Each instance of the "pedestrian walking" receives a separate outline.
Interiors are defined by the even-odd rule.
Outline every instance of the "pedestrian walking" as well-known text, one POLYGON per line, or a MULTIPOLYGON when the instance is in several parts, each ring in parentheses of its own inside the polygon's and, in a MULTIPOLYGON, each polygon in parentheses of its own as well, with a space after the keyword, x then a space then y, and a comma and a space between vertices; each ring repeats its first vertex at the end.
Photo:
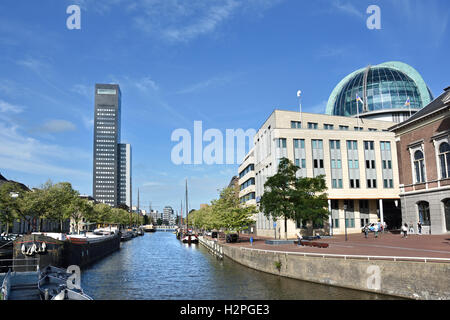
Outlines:
POLYGON ((368 238, 369 230, 369 228, 367 224, 364 226, 365 239, 366 238, 368 238))
POLYGON ((374 224, 374 234, 375 238, 378 238, 378 234, 379 228, 378 222, 377 224, 374 224))
POLYGON ((302 245, 301 244, 302 237, 300 231, 298 231, 297 236, 298 242, 298 246, 302 245))
POLYGON ((421 235, 422 233, 422 225, 420 221, 417 223, 418 229, 418 234, 421 235))
POLYGON ((407 238, 408 228, 408 227, 407 223, 403 223, 405 224, 401 227, 401 230, 403 234, 403 238, 407 238))

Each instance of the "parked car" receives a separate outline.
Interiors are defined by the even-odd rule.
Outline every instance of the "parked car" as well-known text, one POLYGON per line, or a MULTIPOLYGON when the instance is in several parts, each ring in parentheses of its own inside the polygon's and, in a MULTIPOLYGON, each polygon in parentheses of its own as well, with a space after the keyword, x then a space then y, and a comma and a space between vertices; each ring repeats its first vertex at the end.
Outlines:
POLYGON ((239 237, 239 236, 240 235, 232 233, 234 234, 228 234, 226 237, 226 242, 229 243, 236 243, 238 241, 239 237))

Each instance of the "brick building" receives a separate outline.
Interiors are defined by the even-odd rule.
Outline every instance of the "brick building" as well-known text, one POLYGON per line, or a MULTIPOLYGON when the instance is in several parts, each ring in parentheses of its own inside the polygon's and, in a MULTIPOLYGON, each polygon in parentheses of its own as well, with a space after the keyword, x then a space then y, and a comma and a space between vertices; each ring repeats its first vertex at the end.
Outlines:
POLYGON ((407 120, 390 128, 396 135, 397 152, 398 156, 402 213, 402 221, 417 230, 417 222, 421 221, 423 228, 422 232, 426 234, 442 234, 450 231, 450 86, 440 96, 407 120))

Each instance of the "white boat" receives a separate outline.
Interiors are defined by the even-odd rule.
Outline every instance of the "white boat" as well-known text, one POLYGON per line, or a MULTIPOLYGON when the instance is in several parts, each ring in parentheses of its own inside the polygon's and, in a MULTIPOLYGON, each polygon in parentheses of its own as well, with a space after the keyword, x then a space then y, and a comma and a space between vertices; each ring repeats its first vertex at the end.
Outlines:
POLYGON ((60 291, 60 293, 53 297, 51 300, 93 300, 91 297, 84 293, 69 289, 64 289, 60 291))
POLYGON ((94 234, 97 235, 108 235, 115 234, 119 232, 119 229, 116 227, 105 227, 101 228, 98 228, 93 231, 94 234))
POLYGON ((77 289, 67 289, 67 281, 71 275, 64 269, 51 266, 47 266, 41 270, 39 275, 38 286, 39 292, 40 290, 41 299, 46 300, 93 300, 92 298, 85 294, 81 288, 77 289))

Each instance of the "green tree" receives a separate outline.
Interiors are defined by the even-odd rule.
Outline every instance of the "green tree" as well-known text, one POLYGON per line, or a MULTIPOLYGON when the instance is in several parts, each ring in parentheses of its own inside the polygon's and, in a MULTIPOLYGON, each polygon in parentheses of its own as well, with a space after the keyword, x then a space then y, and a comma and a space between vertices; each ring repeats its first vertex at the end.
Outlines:
POLYGON ((323 176, 319 176, 314 178, 297 178, 296 174, 299 168, 286 158, 282 158, 279 164, 278 169, 276 174, 268 178, 264 185, 265 191, 260 201, 261 209, 268 218, 272 217, 275 221, 280 218, 284 219, 285 240, 287 237, 287 220, 292 219, 297 221, 304 220, 316 222, 322 221, 329 214, 326 209, 327 205, 326 184, 323 176))
POLYGON ((48 188, 47 215, 46 213, 47 218, 52 220, 59 221, 60 225, 60 232, 63 232, 63 222, 71 216, 73 209, 73 203, 78 199, 79 193, 73 189, 70 183, 66 182, 62 182, 54 185, 50 185, 48 188))
POLYGON ((6 233, 8 233, 11 224, 22 215, 20 203, 20 199, 22 198, 25 191, 23 189, 19 184, 12 182, 7 182, 0 187, 0 223, 6 226, 6 233))
POLYGON ((300 169, 287 159, 284 158, 280 160, 277 173, 273 176, 269 177, 264 185, 265 190, 260 202, 261 209, 267 218, 273 217, 274 221, 284 217, 285 231, 285 239, 287 239, 287 220, 295 218, 295 203, 292 201, 293 189, 296 179, 296 172, 300 169))
POLYGON ((222 189, 219 199, 212 202, 212 221, 210 220, 211 224, 224 229, 227 231, 235 231, 239 232, 248 228, 249 225, 253 222, 252 215, 257 212, 256 207, 254 206, 245 207, 240 205, 238 194, 239 192, 237 188, 233 187, 222 189))
MULTIPOLYGON (((33 189, 32 191, 24 193, 23 197, 20 198, 20 205, 21 209, 19 214, 19 218, 24 220, 31 224, 31 221, 35 219, 39 219, 39 224, 36 231, 40 232, 42 228, 43 219, 45 218, 48 210, 49 195, 48 190, 45 185, 40 189, 33 189)), ((33 229, 36 228, 33 224, 33 229)))
MULTIPOLYGON (((300 178, 295 181, 295 192, 293 193, 292 200, 295 206, 294 215, 294 219, 297 221, 309 221, 313 224, 322 224, 324 220, 328 218, 329 214, 328 207, 328 195, 325 193, 327 189, 325 180, 323 175, 312 178, 300 178)), ((310 235, 312 235, 312 228, 308 228, 310 235)))
POLYGON ((95 222, 99 224, 105 224, 109 223, 111 217, 112 209, 109 205, 103 203, 99 203, 94 206, 94 210, 93 222, 95 222))
POLYGON ((86 199, 76 198, 76 200, 75 198, 71 204, 71 206, 69 212, 70 212, 70 216, 69 216, 74 223, 76 232, 79 233, 79 223, 84 217, 86 222, 90 220, 93 215, 94 208, 92 204, 87 200, 86 199))

